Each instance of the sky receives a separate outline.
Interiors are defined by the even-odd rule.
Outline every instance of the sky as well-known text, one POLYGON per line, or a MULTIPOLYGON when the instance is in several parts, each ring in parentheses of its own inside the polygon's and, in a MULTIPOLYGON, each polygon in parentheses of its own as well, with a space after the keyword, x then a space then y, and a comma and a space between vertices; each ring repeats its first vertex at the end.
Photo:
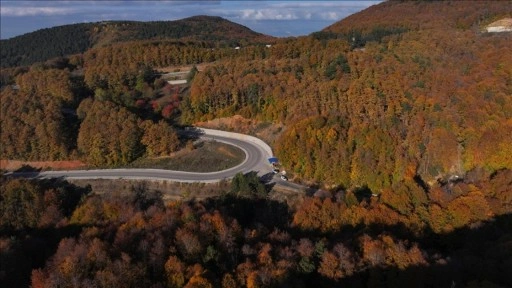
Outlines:
POLYGON ((130 0, 114 1, 8 1, 0 0, 0 39, 6 39, 44 28, 69 24, 115 20, 154 21, 176 20, 197 15, 219 16, 231 21, 241 24, 257 32, 278 37, 297 36, 306 35, 320 30, 348 16, 382 1, 225 1, 210 0, 194 1, 156 1, 136 1, 130 0))

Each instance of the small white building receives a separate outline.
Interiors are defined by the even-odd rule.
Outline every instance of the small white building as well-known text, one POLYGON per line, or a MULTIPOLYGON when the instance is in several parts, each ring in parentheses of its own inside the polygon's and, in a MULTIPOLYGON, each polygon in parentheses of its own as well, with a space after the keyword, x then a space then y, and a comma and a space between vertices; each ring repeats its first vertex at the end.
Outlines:
POLYGON ((177 85, 186 84, 187 82, 188 81, 184 79, 182 80, 172 80, 166 81, 170 84, 173 85, 177 85))
POLYGON ((492 23, 487 26, 486 27, 486 31, 489 33, 511 32, 512 32, 512 18, 505 18, 500 20, 499 20, 492 23))

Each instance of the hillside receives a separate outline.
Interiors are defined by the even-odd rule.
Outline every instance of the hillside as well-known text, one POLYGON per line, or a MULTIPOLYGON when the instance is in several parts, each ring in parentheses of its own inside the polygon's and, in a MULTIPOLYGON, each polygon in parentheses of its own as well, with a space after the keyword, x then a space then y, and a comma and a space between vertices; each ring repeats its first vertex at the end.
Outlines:
POLYGON ((355 30, 359 30, 363 32, 368 32, 377 27, 402 27, 411 30, 437 30, 439 29, 449 31, 453 29, 466 30, 466 29, 481 28, 487 24, 504 17, 510 17, 512 13, 512 1, 506 1, 466 1, 462 2, 458 1, 439 1, 443 3, 429 3, 429 1, 387 1, 377 5, 372 6, 359 13, 354 14, 323 29, 324 32, 345 33, 355 30))
MULTIPOLYGON (((38 161, 63 160, 77 151, 77 136, 87 122, 76 118, 74 128, 65 126, 71 116, 58 113, 59 106, 77 108, 84 97, 112 102, 133 114, 133 127, 141 119, 174 121, 187 125, 216 118, 237 115, 286 126, 273 145, 275 152, 292 176, 297 180, 333 188, 353 189, 361 187, 377 194, 386 194, 405 184, 426 189, 438 183, 471 175, 485 176, 512 167, 512 146, 507 135, 512 134, 512 56, 509 52, 510 33, 482 33, 483 27, 512 13, 511 2, 477 2, 468 7, 459 2, 385 2, 363 11, 308 37, 278 39, 270 48, 264 45, 244 46, 238 50, 227 48, 212 49, 198 45, 188 45, 170 40, 146 41, 134 40, 93 48, 58 65, 16 71, 11 83, 19 84, 19 90, 6 89, 1 93, 5 103, 16 103, 2 106, 4 129, 2 136, 2 152, 5 159, 38 161), (153 68, 195 64, 211 62, 207 69, 191 76, 190 87, 181 95, 155 76, 153 68), (57 115, 48 118, 49 123, 33 117, 40 106, 57 115), (64 68, 79 69, 82 79, 64 68), (32 110, 21 121, 17 115, 32 110), (19 128, 27 129, 19 138, 19 128), (165 101, 158 100, 163 94, 165 101)), ((112 160, 112 165, 131 160, 141 153, 128 149, 123 157, 112 160)), ((117 143, 118 139, 107 139, 116 133, 105 133, 103 143, 117 143)), ((92 142, 78 149, 81 154, 92 148, 92 142)), ((195 23, 205 17, 194 17, 184 21, 195 23)), ((96 163, 108 163, 103 155, 96 163)), ((88 131, 86 139, 90 138, 95 129, 88 131)))
POLYGON ((227 46, 231 47, 251 43, 266 43, 272 40, 272 37, 255 32, 244 26, 231 22, 220 17, 204 16, 196 16, 174 21, 139 22, 131 21, 108 21, 93 23, 87 23, 67 25, 44 29, 1 41, 1 67, 27 66, 33 63, 47 60, 52 58, 86 52, 89 48, 105 46, 110 44, 128 41, 153 40, 176 40, 194 42, 200 42, 204 45, 211 46, 227 46))
POLYGON ((485 27, 512 14, 512 2, 388 1, 372 7, 309 36, 274 40, 273 45, 241 45, 241 49, 221 48, 226 42, 190 44, 184 40, 132 40, 103 45, 128 36, 116 30, 100 30, 94 47, 83 53, 22 68, 2 69, 4 86, 0 90, 0 159, 41 161, 48 160, 79 160, 91 167, 121 167, 145 158, 167 156, 181 149, 194 149, 192 143, 179 137, 175 127, 229 116, 238 125, 218 124, 221 129, 264 129, 273 132, 271 146, 291 181, 305 183, 324 191, 323 196, 296 193, 294 203, 276 202, 293 194, 262 185, 252 172, 211 186, 194 184, 164 185, 186 197, 216 193, 220 197, 163 203, 162 190, 141 181, 105 180, 103 188, 87 185, 82 188, 61 180, 11 179, 8 174, 0 174, 0 282, 10 287, 103 287, 512 287, 512 118, 512 32, 485 33, 485 27), (192 67, 184 86, 169 85, 154 69, 161 66, 177 73, 184 66, 192 67), (198 70, 194 65, 208 63, 198 70))
POLYGON ((512 37, 511 33, 491 34, 480 32, 485 25, 512 13, 512 2, 475 2, 472 6, 463 2, 385 2, 349 17, 312 36, 278 42, 265 56, 265 61, 250 58, 227 60, 200 73, 193 82, 190 97, 182 107, 184 119, 195 121, 238 114, 251 118, 284 123, 288 127, 277 142, 274 150, 285 166, 299 179, 345 188, 364 187, 374 192, 387 194, 388 189, 395 190, 406 182, 425 187, 481 169, 489 173, 512 166, 512 145, 508 139, 512 129, 512 69, 512 55, 508 52, 512 37))

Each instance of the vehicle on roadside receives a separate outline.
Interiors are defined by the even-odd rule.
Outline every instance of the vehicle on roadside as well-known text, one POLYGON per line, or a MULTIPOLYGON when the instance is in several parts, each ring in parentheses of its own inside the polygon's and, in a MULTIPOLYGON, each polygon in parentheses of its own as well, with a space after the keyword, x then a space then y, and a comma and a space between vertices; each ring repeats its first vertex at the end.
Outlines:
POLYGON ((280 172, 278 168, 275 168, 271 171, 275 174, 278 174, 280 172))
POLYGON ((280 178, 284 181, 288 181, 288 179, 285 175, 281 175, 281 177, 280 178))

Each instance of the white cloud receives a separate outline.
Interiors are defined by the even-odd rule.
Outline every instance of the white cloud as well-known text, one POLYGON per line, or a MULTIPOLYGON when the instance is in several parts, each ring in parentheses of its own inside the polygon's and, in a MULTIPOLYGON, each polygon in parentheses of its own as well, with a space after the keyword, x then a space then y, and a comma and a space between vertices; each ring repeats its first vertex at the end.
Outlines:
POLYGON ((245 3, 253 7, 242 9, 238 6, 228 7, 223 11, 216 9, 217 14, 224 15, 233 19, 256 21, 267 20, 304 20, 327 21, 337 21, 353 13, 380 2, 381 1, 300 1, 266 2, 251 1, 245 3))
POLYGON ((42 16, 65 15, 77 12, 72 8, 54 7, 2 7, 0 10, 0 16, 12 16, 19 17, 44 15, 42 16))
POLYGON ((0 0, 1 12, 1 38, 11 37, 38 29, 67 24, 88 21, 117 20, 137 20, 142 21, 165 20, 174 20, 196 15, 213 15, 222 17, 249 27, 259 32, 280 36, 293 35, 304 35, 321 29, 349 15, 381 1, 291 1, 269 0, 265 1, 203 0, 164 0, 142 1, 137 0, 107 1, 74 0, 68 1, 61 0, 45 1, 9 1, 0 0))
POLYGON ((295 20, 300 18, 296 14, 289 11, 278 11, 271 9, 244 9, 239 11, 239 15, 240 19, 247 20, 295 20))
POLYGON ((341 19, 342 17, 343 16, 339 13, 335 12, 322 12, 324 13, 319 13, 320 18, 324 20, 330 20, 337 21, 341 19))
POLYGON ((329 7, 336 8, 356 8, 360 9, 376 4, 380 3, 382 1, 286 1, 288 2, 272 3, 270 5, 277 8, 298 8, 296 9, 303 8, 331 8, 329 7))

